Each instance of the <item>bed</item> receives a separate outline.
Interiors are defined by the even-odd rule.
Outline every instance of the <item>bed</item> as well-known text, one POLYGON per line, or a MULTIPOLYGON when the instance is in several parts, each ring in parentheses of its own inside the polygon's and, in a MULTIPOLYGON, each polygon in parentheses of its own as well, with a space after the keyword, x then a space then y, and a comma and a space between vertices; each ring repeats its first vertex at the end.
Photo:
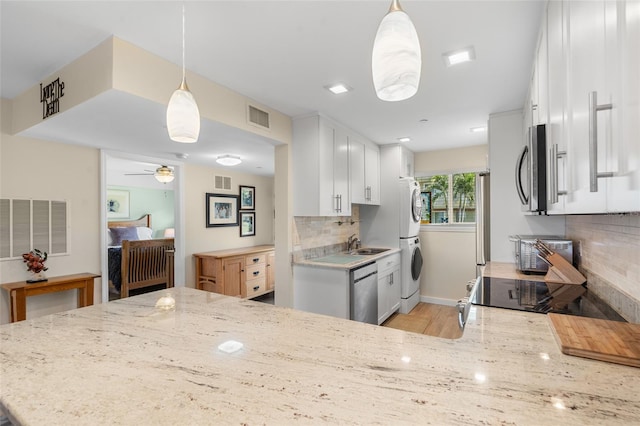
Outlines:
POLYGON ((108 221, 109 233, 108 261, 109 279, 115 289, 120 294, 120 298, 128 297, 131 291, 161 284, 165 284, 167 288, 173 286, 174 238, 151 239, 151 215, 147 214, 136 220, 120 221, 108 221))

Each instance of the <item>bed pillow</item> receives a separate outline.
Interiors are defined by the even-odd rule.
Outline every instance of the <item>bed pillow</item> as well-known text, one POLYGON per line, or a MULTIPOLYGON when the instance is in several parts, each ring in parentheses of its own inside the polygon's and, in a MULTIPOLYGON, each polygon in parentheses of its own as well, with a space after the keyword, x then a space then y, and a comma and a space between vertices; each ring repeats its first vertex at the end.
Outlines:
POLYGON ((137 232, 138 240, 149 240, 153 238, 153 231, 151 228, 145 227, 138 227, 136 228, 137 232))
POLYGON ((109 227, 107 230, 107 246, 113 246, 113 238, 111 233, 111 229, 109 227))
POLYGON ((111 231, 112 241, 112 245, 117 246, 121 246, 123 240, 138 240, 137 228, 133 227, 116 227, 114 228, 109 228, 111 231))

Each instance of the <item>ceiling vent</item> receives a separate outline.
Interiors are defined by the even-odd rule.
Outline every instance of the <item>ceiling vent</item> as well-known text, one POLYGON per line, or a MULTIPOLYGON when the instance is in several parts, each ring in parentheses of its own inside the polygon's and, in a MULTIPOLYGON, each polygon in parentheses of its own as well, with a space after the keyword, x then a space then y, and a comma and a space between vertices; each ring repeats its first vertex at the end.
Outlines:
POLYGON ((266 129, 270 129, 270 120, 269 113, 253 106, 248 104, 248 119, 250 124, 266 129))
POLYGON ((217 190, 231 191, 231 177, 227 176, 223 176, 215 175, 214 182, 214 188, 217 190))

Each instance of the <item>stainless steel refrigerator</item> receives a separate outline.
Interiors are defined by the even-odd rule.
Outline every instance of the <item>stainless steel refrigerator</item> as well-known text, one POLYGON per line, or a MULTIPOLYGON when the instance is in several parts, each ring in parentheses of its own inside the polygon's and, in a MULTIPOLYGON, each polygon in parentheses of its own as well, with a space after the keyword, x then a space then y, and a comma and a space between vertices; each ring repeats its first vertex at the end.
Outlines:
POLYGON ((478 277, 480 274, 480 268, 486 264, 490 259, 490 198, 489 194, 490 188, 490 176, 489 172, 481 172, 476 175, 476 266, 476 270, 478 277))

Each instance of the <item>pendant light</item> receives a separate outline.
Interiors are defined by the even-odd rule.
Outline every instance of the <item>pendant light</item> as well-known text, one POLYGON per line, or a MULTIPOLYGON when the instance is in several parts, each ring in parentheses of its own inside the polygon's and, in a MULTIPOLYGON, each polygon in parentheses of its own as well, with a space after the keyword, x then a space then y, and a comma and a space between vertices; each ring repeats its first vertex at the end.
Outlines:
POLYGON ((200 117, 199 110, 194 98, 187 85, 186 81, 185 58, 185 9, 183 4, 182 9, 182 80, 180 86, 175 91, 171 97, 168 105, 166 117, 169 136, 173 141, 185 143, 192 143, 197 142, 200 130, 200 117))
POLYGON ((398 0, 393 0, 388 13, 382 20, 378 28, 374 42, 372 57, 372 72, 374 85, 378 98, 385 101, 400 101, 410 98, 417 92, 421 73, 421 50, 416 30, 410 18, 402 9, 398 0))

